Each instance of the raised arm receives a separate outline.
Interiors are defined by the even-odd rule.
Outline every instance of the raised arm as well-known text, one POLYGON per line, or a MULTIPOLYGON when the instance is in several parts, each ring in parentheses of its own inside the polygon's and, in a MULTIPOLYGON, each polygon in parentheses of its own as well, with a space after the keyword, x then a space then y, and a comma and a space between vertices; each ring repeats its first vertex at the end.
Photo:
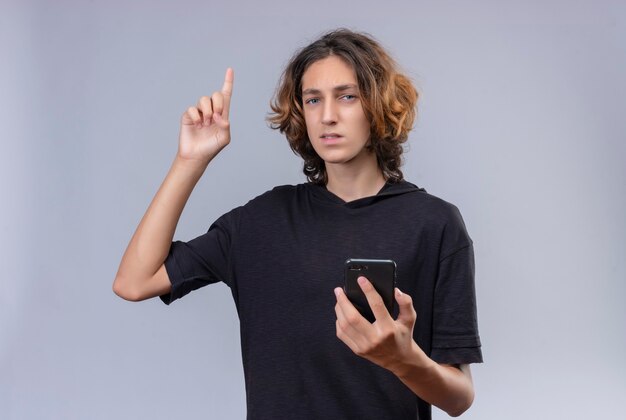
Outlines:
POLYGON ((122 258, 112 289, 118 296, 131 301, 139 301, 167 293, 171 286, 164 265, 176 227, 184 207, 195 186, 210 162, 231 141, 230 132, 229 113, 234 77, 233 70, 229 68, 226 72, 224 83, 221 91, 214 92, 211 97, 202 96, 196 106, 188 108, 182 116, 181 121, 178 152, 168 173, 138 226, 122 258))

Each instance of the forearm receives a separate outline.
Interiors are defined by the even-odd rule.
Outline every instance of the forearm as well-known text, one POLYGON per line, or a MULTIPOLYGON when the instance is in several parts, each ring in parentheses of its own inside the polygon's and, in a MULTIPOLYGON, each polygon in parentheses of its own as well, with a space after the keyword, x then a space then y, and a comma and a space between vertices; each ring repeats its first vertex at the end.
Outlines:
POLYGON ((162 265, 168 254, 176 227, 185 205, 195 186, 206 168, 206 164, 183 159, 177 156, 168 173, 138 226, 122 258, 114 284, 114 290, 132 295, 141 287, 140 283, 152 277, 162 265))
POLYGON ((394 369, 394 372, 404 384, 423 400, 441 409, 454 417, 459 416, 471 406, 474 396, 471 374, 467 365, 462 365, 458 368, 454 366, 438 364, 427 356, 418 346, 414 344, 413 356, 410 361, 403 364, 394 369))

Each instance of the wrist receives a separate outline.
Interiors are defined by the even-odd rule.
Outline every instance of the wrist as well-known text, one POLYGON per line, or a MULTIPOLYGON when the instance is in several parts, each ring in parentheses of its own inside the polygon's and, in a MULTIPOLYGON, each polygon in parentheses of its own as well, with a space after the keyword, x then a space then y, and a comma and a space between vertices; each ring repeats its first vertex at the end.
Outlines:
POLYGON ((183 157, 179 154, 177 154, 172 165, 173 168, 189 174, 195 174, 201 176, 206 169, 212 158, 199 159, 187 158, 183 157))
POLYGON ((177 155, 174 160, 170 168, 166 177, 165 183, 174 186, 177 193, 183 193, 189 195, 206 170, 208 162, 204 163, 200 161, 182 158, 177 155))
POLYGON ((403 379, 418 375, 421 377, 428 377, 436 367, 437 363, 428 357, 414 341, 413 341, 409 352, 390 369, 398 378, 403 379))

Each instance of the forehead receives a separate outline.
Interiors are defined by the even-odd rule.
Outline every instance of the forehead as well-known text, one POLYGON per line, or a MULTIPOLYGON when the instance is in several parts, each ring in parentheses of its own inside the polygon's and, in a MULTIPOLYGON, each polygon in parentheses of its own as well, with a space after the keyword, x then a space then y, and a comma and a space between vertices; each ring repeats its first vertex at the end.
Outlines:
POLYGON ((311 89, 317 89, 332 88, 340 85, 357 84, 356 74, 353 68, 341 58, 336 56, 330 56, 313 63, 307 68, 302 77, 302 90, 311 89))

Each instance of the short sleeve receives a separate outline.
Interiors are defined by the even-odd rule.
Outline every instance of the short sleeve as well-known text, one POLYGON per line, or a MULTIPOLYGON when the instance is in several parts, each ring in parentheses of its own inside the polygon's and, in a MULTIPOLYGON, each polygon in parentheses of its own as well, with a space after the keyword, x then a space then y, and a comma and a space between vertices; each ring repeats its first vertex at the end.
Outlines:
POLYGON ((433 309, 433 337, 431 358, 439 363, 455 364, 476 363, 482 362, 481 344, 478 331, 475 286, 474 277, 474 262, 473 245, 469 244, 458 250, 441 261, 435 291, 435 297, 433 309))
POLYGON ((164 264, 171 283, 170 293, 160 296, 161 300, 168 305, 175 300, 180 298, 192 291, 212 283, 223 282, 231 287, 231 252, 235 233, 238 208, 219 218, 209 229, 206 233, 188 242, 176 241, 172 242, 169 252, 164 264))
POLYGON ((482 362, 481 346, 478 329, 475 284, 475 273, 473 243, 467 232, 462 216, 455 206, 451 206, 446 225, 443 232, 438 272, 436 280, 433 305, 433 326, 431 358, 439 363, 455 364, 478 363, 482 362))

